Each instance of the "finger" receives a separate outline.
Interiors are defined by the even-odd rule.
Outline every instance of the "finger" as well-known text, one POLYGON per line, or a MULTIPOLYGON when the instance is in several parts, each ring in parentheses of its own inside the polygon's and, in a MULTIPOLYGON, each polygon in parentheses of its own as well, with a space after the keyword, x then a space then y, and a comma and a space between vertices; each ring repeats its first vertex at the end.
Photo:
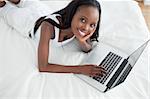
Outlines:
POLYGON ((106 75, 106 72, 101 70, 102 69, 96 69, 92 71, 92 74, 96 76, 102 76, 106 75))
POLYGON ((101 77, 105 75, 99 71, 95 71, 97 72, 92 72, 88 75, 93 78, 94 77, 101 77))
POLYGON ((100 70, 98 70, 93 72, 96 76, 104 76, 106 74, 104 73, 100 70))
POLYGON ((90 74, 91 77, 93 77, 99 74, 100 72, 97 68, 97 70, 92 69, 91 73, 90 74))
POLYGON ((96 69, 92 69, 91 73, 94 74, 102 74, 103 73, 100 68, 94 68, 96 69))
POLYGON ((100 66, 98 66, 101 70, 102 72, 106 73, 106 69, 104 67, 100 66))
POLYGON ((91 76, 95 77, 102 77, 104 75, 102 74, 96 73, 91 76))
POLYGON ((102 65, 97 66, 105 70, 104 66, 102 65))
POLYGON ((105 68, 99 66, 95 66, 95 68, 99 70, 103 73, 107 73, 106 72, 105 68))
POLYGON ((83 39, 84 41, 88 39, 92 36, 92 33, 89 34, 84 36, 83 39))
POLYGON ((104 67, 96 66, 95 67, 96 68, 98 68, 104 70, 106 69, 104 67))
POLYGON ((106 70, 102 69, 101 68, 101 72, 105 74, 107 73, 106 70))

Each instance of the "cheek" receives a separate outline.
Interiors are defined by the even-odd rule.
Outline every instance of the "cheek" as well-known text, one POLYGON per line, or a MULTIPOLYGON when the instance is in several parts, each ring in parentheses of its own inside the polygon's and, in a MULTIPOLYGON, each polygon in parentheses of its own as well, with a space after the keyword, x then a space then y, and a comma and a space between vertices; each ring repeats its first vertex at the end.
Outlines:
POLYGON ((80 27, 81 25, 77 20, 73 20, 71 24, 71 27, 74 28, 80 27))
POLYGON ((97 29, 93 29, 92 32, 94 33, 96 30, 97 29))
POLYGON ((94 33, 94 31, 92 31, 87 35, 91 35, 91 37, 94 33))
POLYGON ((75 30, 76 24, 72 23, 71 24, 71 29, 73 33, 75 30))
POLYGON ((91 28, 89 32, 91 34, 92 34, 97 30, 92 28, 91 28))
POLYGON ((78 23, 80 22, 77 22, 77 20, 72 20, 71 26, 72 32, 76 32, 75 33, 77 32, 77 28, 78 28, 82 25, 78 23))
POLYGON ((72 20, 71 25, 72 30, 75 26, 76 25, 74 20, 72 20))

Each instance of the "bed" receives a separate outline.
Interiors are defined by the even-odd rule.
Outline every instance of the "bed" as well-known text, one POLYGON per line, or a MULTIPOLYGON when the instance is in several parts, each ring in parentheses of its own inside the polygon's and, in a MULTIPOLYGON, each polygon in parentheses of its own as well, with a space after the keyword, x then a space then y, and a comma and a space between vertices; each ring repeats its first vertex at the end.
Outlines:
MULTIPOLYGON (((150 99, 150 59, 149 61, 150 55, 150 42, 137 62, 129 75, 125 81, 125 82, 105 93, 100 92, 94 88, 90 86, 78 78, 74 74, 44 73, 40 73, 37 68, 36 63, 37 65, 37 58, 35 52, 36 48, 34 44, 32 39, 22 37, 12 28, 6 24, 4 20, 0 17, 0 99, 61 99, 120 99, 150 99)), ((150 33, 148 29, 143 16, 137 2, 131 0, 125 1, 127 0, 109 1, 103 1, 99 0, 101 4, 102 12, 99 41, 108 44, 121 50, 128 54, 132 53, 136 49, 142 44, 150 38, 150 33)), ((77 50, 70 49, 66 46, 65 50, 67 53, 61 55, 62 57, 61 59, 57 58, 54 63, 69 64, 74 64, 72 65, 80 64, 82 60, 86 57, 86 54, 77 50)), ((45 4, 50 8, 49 11, 52 12, 62 8, 63 7, 68 4, 69 0, 51 0, 47 1, 41 1, 45 4)))

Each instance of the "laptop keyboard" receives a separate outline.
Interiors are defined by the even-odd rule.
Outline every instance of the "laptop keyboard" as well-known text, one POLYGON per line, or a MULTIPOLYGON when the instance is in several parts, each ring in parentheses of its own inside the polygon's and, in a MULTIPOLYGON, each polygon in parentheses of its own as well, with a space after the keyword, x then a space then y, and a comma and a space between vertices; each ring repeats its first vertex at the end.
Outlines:
POLYGON ((93 79, 94 79, 100 82, 100 83, 104 84, 107 79, 118 64, 121 60, 122 58, 122 57, 115 54, 111 52, 108 53, 108 54, 103 60, 100 64, 100 66, 104 67, 105 71, 106 69, 106 74, 103 76, 93 77, 93 79))
POLYGON ((123 73, 119 79, 115 86, 121 84, 119 83, 123 82, 131 70, 132 69, 132 65, 131 67, 130 63, 123 73))

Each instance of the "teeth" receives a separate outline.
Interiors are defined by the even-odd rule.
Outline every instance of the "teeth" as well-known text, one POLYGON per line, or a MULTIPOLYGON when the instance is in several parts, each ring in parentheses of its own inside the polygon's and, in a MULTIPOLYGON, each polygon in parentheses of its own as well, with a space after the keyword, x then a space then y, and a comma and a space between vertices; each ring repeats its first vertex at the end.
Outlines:
POLYGON ((79 30, 79 32, 81 36, 85 36, 85 33, 79 30))

